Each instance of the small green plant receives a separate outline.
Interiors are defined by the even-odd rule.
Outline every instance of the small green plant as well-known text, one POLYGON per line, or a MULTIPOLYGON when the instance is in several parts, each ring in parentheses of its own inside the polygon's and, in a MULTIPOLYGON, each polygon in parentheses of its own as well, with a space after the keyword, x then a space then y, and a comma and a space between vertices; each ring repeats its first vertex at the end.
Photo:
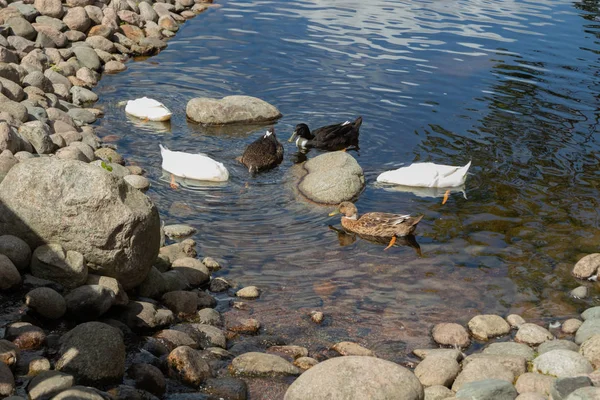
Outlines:
MULTIPOLYGON (((101 163, 101 167, 108 171, 108 172, 112 172, 113 168, 110 165, 106 164, 103 160, 101 163)), ((109 157, 109 161, 110 163, 110 159, 109 157)))

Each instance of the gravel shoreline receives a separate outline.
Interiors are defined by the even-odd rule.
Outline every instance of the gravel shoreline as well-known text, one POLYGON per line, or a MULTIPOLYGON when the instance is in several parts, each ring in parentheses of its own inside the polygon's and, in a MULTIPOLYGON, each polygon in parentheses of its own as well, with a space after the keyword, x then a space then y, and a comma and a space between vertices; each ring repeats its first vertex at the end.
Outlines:
MULTIPOLYGON (((197 258, 193 227, 182 225, 161 226, 156 208, 143 193, 150 185, 139 166, 127 166, 122 156, 96 136, 92 125, 103 113, 92 105, 99 99, 92 89, 104 73, 119 73, 132 56, 158 54, 178 30, 180 25, 213 5, 209 2, 192 0, 140 1, 43 0, 11 2, 0 0, 0 301, 0 399, 257 399, 261 398, 310 399, 600 399, 600 307, 589 308, 577 319, 568 319, 551 328, 529 323, 519 316, 476 315, 464 326, 450 322, 431 327, 431 348, 412 350, 423 361, 414 365, 399 365, 350 340, 336 343, 324 352, 288 343, 261 324, 259 315, 252 315, 251 302, 261 297, 261 287, 238 287, 213 274, 222 268, 212 257, 197 258)), ((583 257, 572 270, 575 279, 595 280, 600 266, 599 253, 583 257)), ((305 317, 318 326, 326 317, 317 309, 305 317)), ((583 298, 589 294, 585 284, 571 291, 572 297, 583 298)), ((280 117, 276 109, 266 120, 280 117)))

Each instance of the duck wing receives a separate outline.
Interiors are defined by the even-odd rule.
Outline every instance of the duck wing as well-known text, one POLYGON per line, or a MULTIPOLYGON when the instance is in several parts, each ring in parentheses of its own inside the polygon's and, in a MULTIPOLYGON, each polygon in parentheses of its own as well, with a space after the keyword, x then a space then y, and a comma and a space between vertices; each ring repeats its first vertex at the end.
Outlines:
POLYGON ((279 164, 283 158, 283 147, 280 143, 272 141, 267 138, 262 137, 248 145, 241 158, 241 162, 249 168, 253 167, 258 170, 264 169, 279 164))

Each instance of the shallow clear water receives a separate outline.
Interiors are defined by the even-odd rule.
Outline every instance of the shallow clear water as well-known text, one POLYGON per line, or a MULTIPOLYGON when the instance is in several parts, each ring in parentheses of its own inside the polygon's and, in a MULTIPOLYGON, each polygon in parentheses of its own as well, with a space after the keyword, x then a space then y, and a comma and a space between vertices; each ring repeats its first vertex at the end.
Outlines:
POLYGON ((528 319, 549 322, 552 316, 571 317, 588 303, 568 299, 568 290, 579 285, 569 276, 573 263, 585 254, 598 251, 599 142, 595 133, 599 116, 598 10, 595 4, 558 1, 403 1, 397 0, 225 1, 185 24, 163 53, 153 58, 128 64, 128 72, 104 77, 97 89, 107 115, 99 122, 99 134, 113 141, 128 160, 145 168, 153 186, 148 193, 157 204, 166 223, 184 223, 196 226, 199 254, 218 258, 226 267, 218 274, 242 285, 258 285, 264 292, 259 300, 251 302, 253 314, 269 331, 316 350, 343 339, 360 342, 384 357, 400 361, 407 350, 428 344, 428 328, 440 321, 465 322, 478 313, 520 313, 528 319), (339 236, 328 225, 340 227, 338 218, 327 217, 331 207, 320 207, 297 198, 293 191, 293 146, 286 141, 296 123, 307 122, 312 128, 352 118, 362 114, 360 153, 353 153, 364 170, 368 185, 356 203, 359 211, 412 212, 426 215, 416 231, 422 257, 412 247, 398 246, 384 252, 384 245, 339 236), (257 96, 277 106, 284 115, 274 128, 286 149, 285 161, 276 169, 253 178, 234 160, 265 128, 207 130, 185 121, 185 106, 192 97, 221 97, 234 94, 257 96), (377 174, 418 160, 461 165, 473 160, 465 196, 455 193, 443 207, 440 199, 390 190, 375 185, 377 174), (170 189, 167 175, 161 170, 158 142, 181 151, 202 151, 226 164, 232 177, 228 183, 170 189), (155 97, 174 112, 171 124, 141 123, 126 117, 118 102, 143 96, 155 97), (324 311, 327 317, 323 327, 310 323, 307 314, 312 309, 324 311))

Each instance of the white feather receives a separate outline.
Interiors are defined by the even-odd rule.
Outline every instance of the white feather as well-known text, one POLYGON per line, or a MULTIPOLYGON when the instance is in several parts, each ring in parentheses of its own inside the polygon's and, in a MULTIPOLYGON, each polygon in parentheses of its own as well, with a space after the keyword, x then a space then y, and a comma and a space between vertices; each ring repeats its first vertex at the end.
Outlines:
POLYGON ((341 125, 344 126, 350 124, 350 121, 346 121, 341 125))
POLYGON ((223 164, 212 159, 206 155, 201 153, 194 154, 176 151, 171 151, 159 144, 162 158, 162 168, 166 171, 178 177, 187 178, 197 180, 222 182, 229 180, 229 172, 223 164))
POLYGON ((467 173, 471 163, 471 162, 462 167, 442 165, 431 163, 416 163, 406 167, 399 168, 395 170, 384 172, 377 177, 377 182, 390 183, 407 186, 420 187, 436 187, 438 188, 462 186, 465 182, 467 173))
POLYGON ((128 100, 125 109, 126 113, 141 119, 147 119, 151 121, 166 121, 170 119, 172 114, 170 110, 163 104, 151 98, 144 97, 133 100, 128 100))

